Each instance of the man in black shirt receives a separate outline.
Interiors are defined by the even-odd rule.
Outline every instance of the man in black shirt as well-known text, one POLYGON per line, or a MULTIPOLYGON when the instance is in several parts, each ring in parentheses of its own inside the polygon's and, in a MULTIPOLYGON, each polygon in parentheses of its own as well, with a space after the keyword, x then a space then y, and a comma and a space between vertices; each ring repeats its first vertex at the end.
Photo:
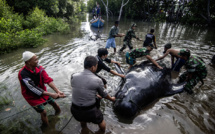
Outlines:
POLYGON ((99 48, 101 49, 98 49, 98 55, 96 57, 98 61, 98 66, 96 71, 96 75, 100 78, 101 78, 104 84, 104 85, 106 89, 106 84, 107 84, 106 80, 97 74, 98 73, 103 69, 107 71, 108 72, 113 73, 111 74, 117 75, 123 78, 125 78, 125 76, 116 72, 112 70, 102 62, 104 61, 108 63, 115 63, 119 65, 120 67, 120 63, 107 58, 108 54, 108 53, 107 49, 103 48, 99 48))
POLYGON ((145 40, 143 46, 144 47, 145 47, 152 43, 153 41, 154 48, 157 49, 156 40, 155 39, 155 35, 152 33, 154 33, 154 29, 151 29, 150 32, 151 33, 149 33, 145 36, 145 40))

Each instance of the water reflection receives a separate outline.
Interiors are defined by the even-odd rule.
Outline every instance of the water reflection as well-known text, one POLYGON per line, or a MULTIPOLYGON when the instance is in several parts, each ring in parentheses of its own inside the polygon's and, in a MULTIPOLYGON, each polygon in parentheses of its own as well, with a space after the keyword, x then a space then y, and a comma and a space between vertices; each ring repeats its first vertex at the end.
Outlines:
MULTIPOLYGON (((215 67, 207 65, 209 74, 205 80, 205 85, 200 88, 198 84, 194 90, 196 94, 190 95, 184 93, 160 99, 141 111, 134 119, 127 119, 119 117, 115 114, 112 108, 112 103, 107 101, 102 102, 101 110, 104 114, 104 118, 106 122, 108 132, 115 134, 122 133, 126 134, 135 133, 211 133, 215 132, 215 104, 214 106, 215 98, 215 67)), ((83 59, 88 55, 97 55, 97 48, 105 47, 106 41, 98 39, 97 41, 89 40, 89 37, 93 32, 88 21, 84 20, 77 24, 72 33, 67 35, 62 35, 56 34, 45 37, 50 41, 43 46, 36 48, 26 49, 35 53, 39 56, 39 63, 45 67, 48 74, 53 78, 55 83, 68 97, 56 100, 63 112, 58 116, 49 118, 53 123, 50 129, 40 129, 41 124, 39 115, 32 109, 23 113, 14 116, 6 120, 0 121, 0 131, 3 133, 17 132, 30 133, 50 133, 59 132, 69 120, 71 116, 70 109, 72 94, 69 80, 72 73, 83 71, 83 59)), ((206 64, 210 63, 211 58, 215 53, 214 47, 215 41, 214 29, 209 29, 201 27, 185 26, 167 23, 154 23, 136 22, 138 26, 136 30, 136 35, 143 39, 151 28, 155 28, 155 33, 158 49, 151 52, 151 57, 156 58, 163 53, 163 45, 170 41, 175 49, 190 48, 192 53, 200 56, 205 60, 206 64)), ((0 56, 0 94, 0 102, 5 95, 12 101, 7 105, 1 105, 0 114, 1 118, 9 116, 30 107, 23 98, 20 91, 20 87, 17 76, 19 70, 24 64, 21 59, 22 53, 25 49, 20 49, 11 53, 0 56), (9 112, 3 111, 7 108, 12 108, 9 112)), ((108 85, 107 92, 112 95, 115 95, 120 78, 104 71, 100 74, 107 79, 108 85)), ((81 133, 81 128, 79 123, 74 118, 61 133, 81 133)), ((125 59, 124 54, 118 54, 112 55, 113 51, 111 48, 109 57, 114 60, 119 61, 124 69, 128 67, 125 63, 125 59)), ((120 33, 126 33, 130 26, 135 21, 131 20, 122 20, 119 25, 120 33)), ((114 22, 106 23, 100 35, 104 38, 107 38, 110 29, 114 22)), ((91 123, 88 125, 89 131, 86 133, 95 133, 98 129, 97 125, 91 123)), ((123 38, 116 38, 117 49, 119 50, 123 44, 122 42, 123 38)), ((132 40, 134 48, 142 47, 142 42, 132 40)), ((170 66, 170 56, 167 56, 163 61, 170 66)), ((48 115, 53 115, 51 107, 46 107, 48 115)), ((173 74, 173 79, 177 79, 177 74, 173 74)), ((113 65, 109 66, 114 69, 113 65)))

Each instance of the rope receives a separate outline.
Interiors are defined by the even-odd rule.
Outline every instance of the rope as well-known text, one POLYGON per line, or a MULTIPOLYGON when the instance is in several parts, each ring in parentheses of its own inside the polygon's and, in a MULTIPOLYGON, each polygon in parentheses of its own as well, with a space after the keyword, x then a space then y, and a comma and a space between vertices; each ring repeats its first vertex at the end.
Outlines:
MULTIPOLYGON (((0 121, 4 120, 16 115, 28 110, 30 110, 32 107, 29 108, 24 110, 10 116, 0 119, 0 121)), ((60 130, 58 134, 59 134, 64 130, 71 120, 72 120, 73 116, 71 116, 69 120, 64 127, 60 130)), ((35 107, 42 104, 47 103, 52 100, 49 100, 45 102, 37 105, 35 106, 33 107, 35 107)))
MULTIPOLYGON (((31 109, 33 107, 31 107, 29 108, 24 110, 10 116, 0 119, 0 121, 4 120, 11 117, 23 112, 31 109)), ((47 103, 52 100, 47 100, 46 102, 39 104, 35 106, 32 106, 34 107, 38 106, 42 104, 47 103)))
POLYGON ((66 127, 69 123, 73 117, 72 115, 69 120, 64 127, 60 130, 58 134, 60 134, 66 127))

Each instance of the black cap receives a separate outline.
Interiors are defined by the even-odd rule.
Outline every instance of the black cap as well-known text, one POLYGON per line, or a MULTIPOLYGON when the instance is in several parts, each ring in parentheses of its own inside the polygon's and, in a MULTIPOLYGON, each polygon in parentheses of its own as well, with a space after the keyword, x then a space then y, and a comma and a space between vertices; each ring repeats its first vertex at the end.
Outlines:
POLYGON ((119 21, 115 21, 115 24, 119 24, 119 21))

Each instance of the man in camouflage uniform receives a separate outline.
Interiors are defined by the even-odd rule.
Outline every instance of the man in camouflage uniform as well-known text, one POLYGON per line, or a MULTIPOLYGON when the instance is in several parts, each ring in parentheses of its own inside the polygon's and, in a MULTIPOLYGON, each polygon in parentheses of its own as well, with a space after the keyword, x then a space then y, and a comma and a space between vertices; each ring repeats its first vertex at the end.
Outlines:
POLYGON ((206 78, 207 74, 207 70, 204 62, 200 57, 194 56, 190 56, 190 50, 186 49, 188 50, 181 49, 179 55, 180 55, 182 59, 186 60, 185 66, 186 70, 179 78, 179 82, 183 82, 186 81, 187 83, 184 88, 184 90, 191 94, 193 93, 193 90, 192 90, 199 81, 201 81, 203 86, 203 83, 204 85, 203 79, 206 78))
POLYGON ((121 53, 126 47, 127 45, 131 51, 133 48, 131 41, 132 38, 136 38, 137 40, 141 40, 137 37, 136 37, 135 32, 136 31, 134 31, 137 26, 134 22, 134 24, 132 24, 131 28, 127 31, 126 35, 123 41, 123 46, 120 50, 121 53))
POLYGON ((136 58, 139 58, 144 56, 159 68, 162 69, 164 69, 160 66, 159 65, 154 59, 153 60, 149 54, 151 50, 152 51, 153 50, 153 46, 154 45, 150 44, 146 47, 134 49, 129 53, 128 51, 126 54, 126 63, 130 65, 129 68, 131 68, 136 62, 136 58))

